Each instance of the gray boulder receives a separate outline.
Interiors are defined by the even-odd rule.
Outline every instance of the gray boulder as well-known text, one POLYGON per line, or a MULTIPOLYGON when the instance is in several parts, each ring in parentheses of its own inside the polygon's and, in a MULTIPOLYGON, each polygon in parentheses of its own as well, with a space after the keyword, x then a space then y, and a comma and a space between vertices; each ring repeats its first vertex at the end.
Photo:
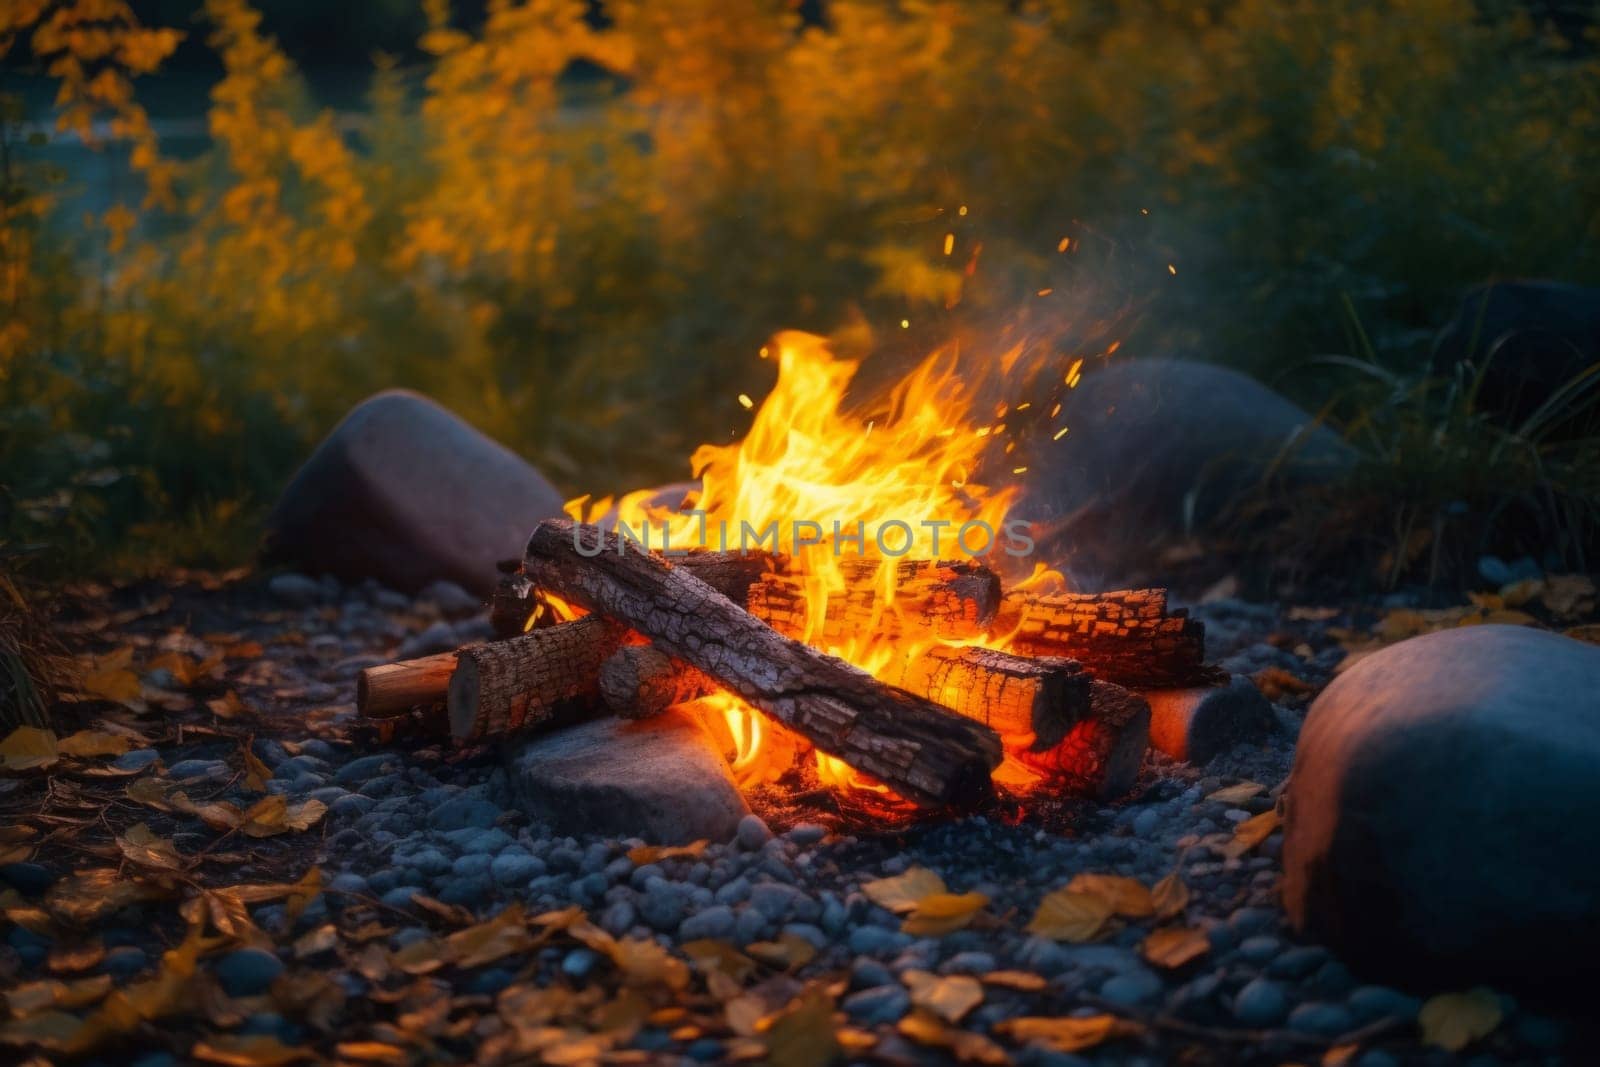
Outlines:
POLYGON ((268 519, 263 552, 269 561, 286 563, 306 572, 331 574, 345 580, 373 579, 411 594, 436 581, 448 580, 481 596, 493 591, 498 560, 520 558, 528 535, 541 519, 561 515, 561 495, 536 469, 432 400, 410 391, 392 390, 377 394, 355 407, 329 434, 287 486, 268 519))
POLYGON ((1111 566, 1136 557, 1151 544, 1206 527, 1243 491, 1257 486, 1269 473, 1283 485, 1306 484, 1333 476, 1354 462, 1354 450, 1300 408, 1250 377, 1219 366, 1168 359, 1119 360, 1085 370, 1079 386, 1064 397, 1062 414, 1043 431, 1053 434, 1058 425, 1070 426, 1070 437, 1048 445, 1049 462, 1033 462, 1023 480, 1024 494, 1013 515, 1033 521, 1043 550, 1055 556, 1111 566))
POLYGON ((510 781, 519 804, 530 814, 549 823, 557 834, 639 837, 655 844, 685 844, 700 839, 723 843, 733 837, 749 811, 711 734, 690 712, 672 709, 645 720, 600 719, 539 736, 512 747, 509 754, 510 781))
POLYGON ((1335 680, 1315 702, 1304 725, 1286 798, 1283 897, 1294 925, 1328 942, 1352 964, 1393 979, 1446 979, 1456 987, 1479 981, 1541 985, 1600 975, 1600 804, 1600 649, 1553 634, 1519 627, 1477 626, 1416 637, 1370 655, 1335 680))

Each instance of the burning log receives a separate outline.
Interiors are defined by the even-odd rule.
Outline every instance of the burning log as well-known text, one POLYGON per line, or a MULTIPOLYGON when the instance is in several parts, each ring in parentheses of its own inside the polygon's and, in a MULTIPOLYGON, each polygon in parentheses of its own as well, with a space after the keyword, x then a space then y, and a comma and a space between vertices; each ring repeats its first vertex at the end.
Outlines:
POLYGON ((457 652, 452 651, 430 656, 371 667, 361 670, 357 680, 357 709, 361 716, 373 719, 394 718, 404 716, 417 706, 443 701, 451 674, 456 668, 457 652))
POLYGON ((902 687, 998 730, 1008 750, 1016 748, 1044 751, 1062 743, 1069 730, 1090 712, 1090 677, 1078 662, 1057 658, 1031 659, 986 648, 937 646, 910 659, 896 681, 902 687))
POLYGON ((456 739, 467 740, 502 734, 549 722, 574 705, 593 705, 599 698, 598 674, 601 664, 619 645, 625 631, 600 616, 586 617, 537 629, 518 637, 460 649, 448 684, 447 703, 450 732, 456 739))
MULTIPOLYGON (((1090 712, 1090 678, 1077 662, 1058 659, 1029 659, 990 649, 938 646, 911 658, 893 680, 898 686, 996 730, 1008 748, 1044 750, 1061 743, 1071 727, 1090 712)), ((718 684, 703 671, 675 660, 654 647, 634 645, 617 649, 601 667, 600 690, 607 707, 620 717, 643 718, 714 691, 718 684)))
POLYGON ((866 633, 893 641, 909 635, 961 639, 979 636, 994 618, 1001 605, 1000 581, 995 573, 976 563, 917 560, 893 562, 893 600, 884 599, 879 560, 853 559, 840 562, 846 589, 829 594, 821 635, 806 635, 808 592, 802 577, 777 572, 764 574, 749 589, 749 611, 787 636, 808 636, 812 643, 842 646, 866 633))
MULTIPOLYGON (((694 551, 670 561, 676 566, 685 567, 737 604, 744 605, 747 601, 749 588, 764 574, 782 565, 782 559, 763 552, 734 552, 694 551)), ((537 589, 525 574, 519 560, 514 570, 502 575, 490 603, 490 619, 496 635, 503 638, 523 633, 528 629, 528 622, 538 609, 537 589)))
POLYGON ((1149 690, 1142 692, 1151 709, 1151 742, 1157 748, 1175 759, 1203 766, 1219 754, 1242 745, 1261 742, 1278 726, 1269 702, 1247 678, 1235 677, 1227 684, 1202 687, 1149 690))
POLYGON ((990 632, 998 635, 1011 634, 1011 650, 1035 656, 1059 656, 1079 660, 1097 678, 1132 687, 1174 687, 1207 684, 1215 680, 1216 672, 1204 665, 1204 626, 1181 610, 1168 612, 1165 589, 1144 589, 1085 594, 1034 595, 1015 591, 1006 595, 990 632))
POLYGON ((1017 762, 1045 776, 1057 788, 1082 796, 1104 800, 1124 795, 1134 786, 1150 743, 1150 706, 1141 696, 1118 685, 1096 679, 1091 686, 1089 715, 1069 732, 1064 741, 1047 751, 1016 753, 1017 762))
POLYGON ((618 649, 601 666, 599 684, 602 699, 610 711, 622 718, 645 718, 661 713, 671 706, 704 696, 717 688, 717 684, 702 671, 677 661, 650 645, 629 645, 618 649))
POLYGON ((755 707, 859 771, 879 779, 904 798, 923 806, 975 803, 991 793, 990 773, 1001 759, 1000 740, 993 730, 907 692, 884 684, 854 666, 784 636, 694 576, 690 568, 676 567, 637 551, 624 550, 616 536, 563 520, 547 520, 537 527, 529 541, 524 569, 535 583, 650 637, 661 651, 698 668, 755 707))

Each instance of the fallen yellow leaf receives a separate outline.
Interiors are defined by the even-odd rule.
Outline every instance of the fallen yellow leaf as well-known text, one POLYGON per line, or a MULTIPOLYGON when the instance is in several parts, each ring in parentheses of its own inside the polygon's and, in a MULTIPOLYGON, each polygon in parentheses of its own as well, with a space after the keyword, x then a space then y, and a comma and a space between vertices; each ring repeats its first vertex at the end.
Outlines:
POLYGON ((1480 987, 1467 992, 1435 995, 1423 1005, 1418 1020, 1424 1042, 1454 1052, 1459 1052, 1475 1041, 1487 1036, 1498 1027, 1504 1015, 1499 998, 1490 990, 1480 987))
POLYGON ((156 870, 175 871, 183 869, 185 862, 171 841, 156 835, 142 822, 131 827, 123 834, 116 837, 116 842, 122 855, 131 862, 144 867, 156 870))
POLYGON ((1203 930, 1189 927, 1164 927, 1151 932, 1141 945, 1141 954, 1150 962, 1163 967, 1175 969, 1207 953, 1210 947, 1209 940, 1203 930))
POLYGON ((1028 931, 1039 936, 1076 943, 1090 941, 1100 934, 1113 913, 1112 905, 1102 896, 1062 888, 1048 894, 1043 898, 1035 915, 1028 925, 1028 931))
POLYGON ((939 976, 925 971, 911 969, 903 972, 902 981, 908 987, 913 1005, 931 1012, 950 1023, 957 1023, 969 1012, 983 1002, 985 994, 978 979, 964 975, 939 976))
POLYGON ((59 760, 59 751, 56 737, 52 731, 30 726, 19 726, 0 742, 0 770, 11 771, 33 770, 51 766, 59 760))
POLYGON ((1265 841, 1280 825, 1280 819, 1275 809, 1270 809, 1242 822, 1236 826, 1233 840, 1222 849, 1226 855, 1236 858, 1247 853, 1265 841))
POLYGON ((103 756, 118 756, 128 751, 132 746, 131 740, 123 735, 101 731, 83 730, 59 740, 58 749, 62 755, 84 758, 103 756))
POLYGON ((923 897, 902 923, 903 932, 918 937, 937 937, 965 927, 988 904, 988 897, 982 893, 971 892, 963 894, 936 893, 923 897))
POLYGON ((921 1045, 948 1050, 959 1062, 980 1064, 988 1067, 1006 1067, 1011 1061, 1004 1049, 980 1033, 950 1026, 932 1013, 922 1010, 914 1010, 898 1022, 897 1028, 900 1034, 921 1045))
POLYGON ((1187 906, 1190 898, 1189 890, 1175 870, 1156 883, 1152 890, 1155 917, 1160 921, 1175 917, 1183 912, 1187 906))
POLYGON ((1107 901, 1115 914, 1130 918, 1143 918, 1154 914, 1154 905, 1150 890, 1134 878, 1106 874, 1084 873, 1075 876, 1065 887, 1070 891, 1100 896, 1107 901))
POLYGON ((1263 793, 1267 787, 1261 784, 1251 781, 1244 781, 1237 784, 1219 789, 1208 795, 1205 799, 1229 805, 1236 806, 1246 800, 1263 793))
POLYGON ((1137 1032, 1137 1027, 1113 1016, 1105 1014, 1085 1017, 1022 1017, 998 1022, 995 1031, 1020 1043, 1038 1043, 1060 1053, 1069 1054, 1097 1046, 1112 1038, 1137 1032))
POLYGON ((936 894, 946 893, 947 889, 943 879, 933 871, 920 867, 912 867, 900 875, 868 882, 862 885, 863 892, 875 903, 893 912, 903 913, 912 911, 923 898, 936 894))

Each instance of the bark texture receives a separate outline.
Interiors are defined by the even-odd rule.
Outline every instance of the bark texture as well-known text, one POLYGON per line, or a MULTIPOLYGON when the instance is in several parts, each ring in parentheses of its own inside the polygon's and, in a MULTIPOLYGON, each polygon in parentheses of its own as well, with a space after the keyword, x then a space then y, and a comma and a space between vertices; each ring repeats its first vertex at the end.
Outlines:
POLYGON ((1150 739, 1150 707, 1141 696, 1113 683, 1096 680, 1091 685, 1091 713, 1069 731, 1062 743, 1042 753, 1021 753, 1018 761, 1047 777, 1058 788, 1077 795, 1104 800, 1124 796, 1136 782, 1150 739))
POLYGON ((1209 683, 1217 673, 1204 665, 1204 626, 1181 610, 1168 612, 1166 589, 1140 589, 1087 594, 1032 595, 1015 591, 1006 595, 990 632, 1011 635, 1010 649, 1032 656, 1060 656, 1079 660, 1097 678, 1127 686, 1146 687, 1190 686, 1209 683))
POLYGON ((449 682, 447 701, 451 734, 458 739, 469 740, 510 733, 542 725, 576 708, 598 705, 600 664, 620 645, 624 630, 598 615, 587 617, 538 629, 515 638, 459 649, 457 666, 449 682))

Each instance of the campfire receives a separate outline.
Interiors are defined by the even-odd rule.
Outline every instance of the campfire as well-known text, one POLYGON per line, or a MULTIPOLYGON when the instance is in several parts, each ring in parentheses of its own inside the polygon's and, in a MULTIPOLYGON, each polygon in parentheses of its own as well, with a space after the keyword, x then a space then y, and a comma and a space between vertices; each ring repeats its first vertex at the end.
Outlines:
MULTIPOLYGON (((637 719, 685 706, 712 725, 741 784, 753 787, 802 773, 824 791, 882 807, 947 808, 980 805, 1000 791, 1026 800, 1043 792, 1108 799, 1130 790, 1152 740, 1152 702, 1166 719, 1191 719, 1223 676, 1205 665, 1201 624, 1168 607, 1164 589, 1069 592, 1060 573, 1032 561, 1028 526, 1009 517, 1016 491, 979 483, 1002 449, 1007 405, 990 422, 976 419, 975 398, 947 353, 937 353, 876 401, 850 410, 844 401, 858 364, 834 357, 820 338, 789 332, 774 341, 778 383, 759 408, 743 441, 698 449, 691 462, 700 485, 675 495, 641 491, 617 501, 581 498, 532 533, 524 559, 508 563, 490 610, 500 639, 363 671, 357 695, 361 713, 389 738, 411 730, 477 743, 606 715, 637 719)), ((1179 757, 1188 722, 1157 723, 1156 738, 1172 737, 1179 757)))

